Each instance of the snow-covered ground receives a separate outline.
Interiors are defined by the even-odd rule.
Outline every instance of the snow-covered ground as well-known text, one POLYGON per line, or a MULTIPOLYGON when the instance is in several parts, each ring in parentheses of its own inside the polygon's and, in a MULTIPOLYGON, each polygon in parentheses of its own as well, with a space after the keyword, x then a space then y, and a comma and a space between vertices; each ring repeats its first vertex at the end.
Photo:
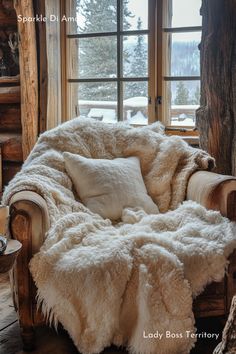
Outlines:
POLYGON ((131 115, 128 119, 128 121, 130 124, 139 125, 146 125, 148 124, 148 120, 147 117, 146 117, 141 113, 143 112, 138 111, 135 115, 131 117, 131 115))
MULTIPOLYGON (((101 120, 107 123, 113 123, 117 121, 117 101, 103 101, 79 100, 79 106, 82 111, 88 111, 85 116, 96 119, 101 120)), ((146 125, 148 122, 147 116, 145 116, 145 109, 147 109, 148 103, 147 97, 135 97, 124 100, 123 105, 124 110, 126 113, 126 119, 130 124, 139 125, 146 125)), ((194 105, 171 105, 171 125, 176 126, 195 126, 195 111, 200 106, 194 105)))

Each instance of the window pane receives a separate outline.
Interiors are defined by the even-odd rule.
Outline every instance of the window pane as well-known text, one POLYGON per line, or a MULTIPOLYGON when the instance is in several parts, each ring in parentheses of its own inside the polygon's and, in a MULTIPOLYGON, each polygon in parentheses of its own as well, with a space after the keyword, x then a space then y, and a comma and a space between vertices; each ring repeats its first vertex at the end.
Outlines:
POLYGON ((200 101, 200 81, 196 80, 191 81, 178 81, 166 82, 167 87, 167 91, 169 92, 168 98, 169 102, 169 108, 171 120, 171 125, 182 126, 195 126, 195 110, 199 107, 200 101))
POLYGON ((124 82, 123 85, 124 98, 123 105, 123 112, 124 120, 128 120, 129 124, 148 124, 148 82, 137 82, 124 82))
POLYGON ((76 22, 67 22, 68 27, 67 32, 71 34, 76 33, 85 33, 106 32, 117 31, 117 0, 101 0, 97 1, 87 0, 83 0, 77 1, 71 0, 65 2, 69 4, 67 6, 67 12, 68 16, 76 17, 76 22))
POLYGON ((148 77, 148 35, 139 35, 137 36, 125 36, 123 39, 123 77, 148 77))
POLYGON ((169 34, 172 38, 171 51, 171 76, 200 76, 200 52, 198 46, 201 40, 201 32, 192 32, 190 33, 179 33, 169 34))
POLYGON ((201 4, 202 0, 172 0, 173 7, 172 26, 173 27, 178 27, 197 26, 201 26, 202 24, 202 17, 200 16, 200 12, 201 4))
POLYGON ((148 0, 123 0, 123 30, 144 30, 148 29, 148 0))
POLYGON ((69 50, 69 54, 71 57, 70 62, 71 62, 70 66, 69 79, 78 78, 112 78, 117 76, 117 40, 115 36, 110 36, 108 37, 85 38, 75 39, 68 39, 70 48, 69 50))
POLYGON ((106 83, 86 83, 70 84, 73 85, 77 85, 77 90, 79 110, 79 115, 88 117, 100 120, 106 122, 112 122, 117 121, 117 84, 108 82, 106 83))

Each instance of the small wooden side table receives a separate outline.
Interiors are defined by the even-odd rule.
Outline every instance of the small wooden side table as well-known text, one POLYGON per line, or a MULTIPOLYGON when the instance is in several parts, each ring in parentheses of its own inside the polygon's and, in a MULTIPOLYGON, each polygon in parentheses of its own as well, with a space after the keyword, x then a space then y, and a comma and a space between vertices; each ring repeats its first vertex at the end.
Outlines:
POLYGON ((19 241, 11 239, 9 241, 8 239, 7 247, 5 251, 1 256, 0 254, 0 273, 4 273, 9 271, 12 268, 17 256, 19 253, 22 246, 22 245, 19 241))
MULTIPOLYGON (((9 239, 7 243, 7 246, 3 254, 0 254, 0 273, 4 273, 9 271, 12 267, 18 254, 19 253, 22 246, 20 242, 16 240, 10 239, 9 239)), ((6 235, 8 231, 7 231, 9 212, 9 208, 6 206, 0 206, 0 235, 2 236, 6 235)), ((2 247, 2 242, 1 245, 2 247)))

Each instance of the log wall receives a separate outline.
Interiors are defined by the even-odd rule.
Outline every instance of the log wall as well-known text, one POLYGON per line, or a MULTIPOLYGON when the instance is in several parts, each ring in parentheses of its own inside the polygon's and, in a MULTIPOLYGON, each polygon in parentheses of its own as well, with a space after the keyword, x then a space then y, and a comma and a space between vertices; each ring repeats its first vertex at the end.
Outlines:
POLYGON ((1 180, 4 186, 10 181, 17 171, 19 171, 23 161, 22 144, 21 104, 21 97, 20 80, 17 48, 10 49, 9 42, 10 38, 14 46, 17 33, 17 20, 15 11, 13 1, 4 1, 0 0, 0 143, 2 162, 0 169, 2 173, 1 180))
POLYGON ((203 21, 202 38, 200 47, 201 57, 201 105, 197 113, 197 125, 200 137, 200 147, 208 151, 211 155, 215 157, 217 166, 216 171, 220 173, 236 175, 236 0, 203 0, 201 12, 203 21))

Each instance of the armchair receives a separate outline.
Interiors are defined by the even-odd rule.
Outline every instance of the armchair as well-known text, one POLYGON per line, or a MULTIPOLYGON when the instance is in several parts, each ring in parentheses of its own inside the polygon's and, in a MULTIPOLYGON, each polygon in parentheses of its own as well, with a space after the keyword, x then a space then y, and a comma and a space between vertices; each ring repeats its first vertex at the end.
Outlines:
MULTIPOLYGON (((39 310, 37 312, 36 298, 36 289, 28 268, 28 264, 32 256, 38 251, 44 240, 45 234, 49 228, 49 219, 47 207, 45 200, 35 192, 29 191, 22 191, 13 195, 10 201, 10 230, 12 238, 19 240, 22 244, 22 249, 11 275, 11 282, 15 307, 18 313, 24 347, 30 350, 33 346, 34 327, 45 322, 39 310)), ((225 176, 214 173, 202 171, 198 171, 193 174, 189 180, 186 196, 186 199, 195 201, 210 209, 219 210, 223 216, 225 216, 232 220, 236 220, 236 178, 231 176, 225 176)), ((236 291, 236 251, 230 256, 228 272, 223 281, 219 283, 213 283, 208 286, 202 294, 195 299, 194 304, 194 313, 196 317, 225 316, 229 311, 231 300, 236 291)))

